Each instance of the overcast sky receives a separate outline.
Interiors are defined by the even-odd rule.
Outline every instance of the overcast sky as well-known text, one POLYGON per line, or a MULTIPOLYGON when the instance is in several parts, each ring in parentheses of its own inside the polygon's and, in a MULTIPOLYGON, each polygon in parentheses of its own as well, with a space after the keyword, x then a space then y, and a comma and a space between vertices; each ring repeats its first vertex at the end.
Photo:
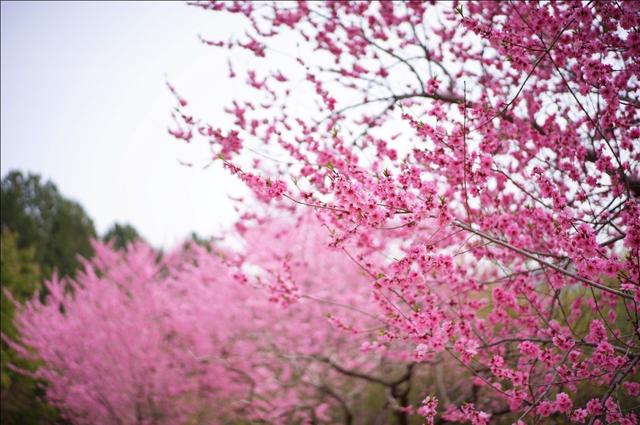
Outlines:
POLYGON ((212 124, 226 118, 220 111, 243 82, 227 80, 227 59, 224 51, 203 45, 197 40, 198 33, 215 40, 233 30, 234 21, 176 2, 65 2, 1 2, 1 175, 15 169, 39 173, 55 182, 63 194, 82 203, 101 234, 115 221, 132 223, 153 245, 168 247, 193 231, 209 236, 231 222, 234 214, 226 195, 241 194, 242 187, 219 167, 183 167, 178 161, 188 161, 203 165, 207 162, 207 150, 177 142, 166 133, 174 100, 165 87, 166 76, 212 124))

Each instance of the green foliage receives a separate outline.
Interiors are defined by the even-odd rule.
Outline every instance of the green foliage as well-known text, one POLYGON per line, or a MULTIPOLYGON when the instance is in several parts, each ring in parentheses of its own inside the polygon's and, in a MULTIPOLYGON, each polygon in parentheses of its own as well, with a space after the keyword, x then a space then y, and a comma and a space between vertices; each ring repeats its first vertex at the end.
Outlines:
MULTIPOLYGON (((16 235, 6 230, 2 235, 0 242, 1 259, 0 264, 0 273, 3 290, 8 290, 16 301, 23 301, 34 293, 40 279, 40 270, 34 259, 34 249, 17 249, 16 235)), ((13 321, 15 307, 9 297, 3 294, 1 302, 1 317, 0 322, 2 334, 14 340, 17 334, 13 321)), ((11 356, 5 343, 3 341, 1 363, 2 367, 1 378, 2 390, 9 388, 11 381, 10 372, 6 367, 11 356)))
POLYGON ((40 176, 35 174, 24 175, 18 171, 12 171, 1 180, 1 203, 2 207, 1 228, 14 232, 17 236, 17 248, 34 247, 36 261, 41 267, 43 277, 49 278, 55 269, 62 275, 73 275, 79 264, 77 256, 90 257, 93 253, 90 240, 97 235, 92 221, 79 204, 63 197, 52 182, 43 182, 40 176))
POLYGON ((111 227, 105 234, 103 237, 103 241, 112 243, 114 248, 121 250, 125 249, 128 244, 142 239, 142 238, 134 227, 128 224, 123 224, 115 223, 111 227))
MULTIPOLYGON (((42 402, 43 391, 36 380, 18 373, 8 368, 8 364, 12 364, 24 370, 35 370, 36 365, 32 362, 21 358, 2 341, 1 348, 0 373, 1 377, 0 395, 2 403, 1 416, 1 424, 39 424, 52 423, 56 417, 56 411, 42 402)), ((0 242, 0 275, 3 290, 9 291, 16 301, 22 302, 31 297, 38 287, 40 280, 40 268, 35 260, 35 248, 20 249, 17 245, 17 237, 13 232, 3 231, 0 242)), ((9 297, 3 294, 1 301, 1 330, 4 335, 12 340, 16 340, 17 334, 13 321, 15 306, 9 297)))
MULTIPOLYGON (((96 235, 93 223, 79 204, 63 197, 52 182, 44 182, 38 174, 25 175, 18 171, 12 171, 3 178, 1 184, 1 223, 2 235, 1 274, 0 279, 3 291, 7 291, 17 302, 21 303, 33 296, 43 279, 49 278, 55 270, 61 275, 73 276, 79 265, 78 256, 89 257, 94 253, 90 242, 96 235)), ((47 424, 57 422, 57 411, 43 402, 43 383, 8 368, 9 363, 25 371, 33 371, 37 368, 35 362, 21 358, 2 341, 1 380, 2 424, 47 424)), ((1 332, 13 341, 18 337, 13 321, 15 306, 8 296, 3 293, 1 308, 1 332)))

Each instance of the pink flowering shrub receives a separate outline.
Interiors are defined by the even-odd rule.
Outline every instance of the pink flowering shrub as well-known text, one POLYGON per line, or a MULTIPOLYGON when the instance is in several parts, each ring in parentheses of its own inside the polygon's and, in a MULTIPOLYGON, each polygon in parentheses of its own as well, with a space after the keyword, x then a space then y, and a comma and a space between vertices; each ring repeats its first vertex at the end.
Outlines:
POLYGON ((37 296, 20 311, 17 321, 23 339, 10 344, 24 355, 42 360, 36 376, 48 380, 47 397, 74 423, 100 424, 131 423, 224 423, 236 420, 254 420, 280 424, 303 421, 310 415, 328 423, 335 417, 354 417, 367 386, 374 383, 394 390, 409 379, 392 351, 366 350, 367 335, 380 327, 379 321, 365 310, 370 308, 366 280, 355 263, 326 247, 326 237, 304 217, 297 220, 297 236, 288 232, 291 223, 265 221, 242 232, 249 252, 211 251, 192 243, 162 256, 141 242, 130 246, 125 254, 102 244, 95 244, 96 254, 75 281, 55 278, 46 284, 50 292, 44 304, 37 296), (371 373, 387 360, 395 363, 383 367, 390 375, 377 378, 371 373))
MULTIPOLYGON (((327 248, 328 237, 309 215, 303 213, 285 220, 250 219, 237 231, 242 247, 234 249, 188 243, 163 256, 142 242, 131 244, 124 253, 98 242, 94 246, 96 253, 75 280, 54 278, 45 284, 49 292, 44 303, 38 295, 19 309, 16 324, 22 336, 20 341, 5 340, 22 356, 41 362, 35 377, 47 381, 47 400, 60 409, 64 418, 75 424, 112 424, 241 423, 251 421, 279 424, 298 423, 364 423, 393 414, 403 423, 414 410, 409 403, 411 387, 425 389, 433 362, 420 361, 404 352, 403 344, 377 342, 375 336, 386 331, 386 322, 376 314, 364 271, 342 252, 327 248)), ((434 417, 437 400, 425 401, 423 411, 434 417)))

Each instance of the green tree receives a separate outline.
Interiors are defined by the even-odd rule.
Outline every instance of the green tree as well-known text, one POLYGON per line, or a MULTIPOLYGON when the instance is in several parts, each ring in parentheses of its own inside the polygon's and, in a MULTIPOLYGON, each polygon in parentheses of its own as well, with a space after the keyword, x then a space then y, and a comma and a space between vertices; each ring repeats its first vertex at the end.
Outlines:
MULTIPOLYGON (((73 275, 80 264, 77 256, 90 257, 94 253, 90 242, 96 235, 93 223, 79 204, 64 197, 52 182, 43 180, 39 175, 12 171, 3 178, 1 184, 1 214, 0 227, 2 231, 2 266, 0 280, 3 289, 20 304, 31 297, 40 286, 41 281, 50 277, 56 269, 60 275, 73 275)), ((35 362, 23 359, 3 341, 2 345, 1 380, 2 424, 44 424, 56 422, 57 412, 42 401, 44 384, 8 368, 8 363, 26 370, 36 370, 35 362)), ((13 321, 15 306, 8 296, 3 293, 1 308, 2 317, 1 321, 2 333, 14 341, 18 336, 13 321)))
MULTIPOLYGON (((44 393, 38 382, 33 379, 8 368, 8 364, 12 364, 22 369, 34 371, 36 366, 33 362, 21 358, 2 340, 1 347, 0 376, 0 398, 2 406, 0 416, 2 424, 43 424, 53 422, 57 416, 55 410, 41 401, 44 393)), ((35 258, 35 248, 28 248, 20 249, 17 245, 17 235, 5 229, 2 233, 0 241, 0 277, 3 290, 8 292, 15 301, 22 302, 31 297, 35 291, 39 288, 41 275, 40 268, 35 258)), ((7 337, 13 340, 17 340, 17 331, 13 322, 15 307, 13 302, 7 294, 3 294, 1 301, 0 331, 7 337)))
POLYGON ((134 227, 128 224, 124 224, 115 223, 105 234, 103 237, 103 241, 113 243, 114 248, 120 250, 125 249, 127 244, 135 241, 142 240, 142 238, 134 227))
POLYGON ((94 253, 90 241, 97 236, 92 221, 79 204, 62 196, 55 185, 51 181, 43 182, 39 175, 29 173, 26 177, 22 172, 12 171, 2 179, 1 188, 1 228, 14 232, 17 236, 17 248, 33 247, 35 251, 35 260, 40 266, 43 277, 48 278, 55 269, 62 275, 73 275, 79 265, 78 256, 89 257, 94 253))

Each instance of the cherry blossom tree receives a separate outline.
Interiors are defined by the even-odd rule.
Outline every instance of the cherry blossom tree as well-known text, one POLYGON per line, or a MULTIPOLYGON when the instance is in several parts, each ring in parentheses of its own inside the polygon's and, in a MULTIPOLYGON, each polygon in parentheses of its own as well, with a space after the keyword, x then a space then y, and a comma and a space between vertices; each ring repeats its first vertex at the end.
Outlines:
POLYGON ((41 362, 35 377, 48 381, 47 396, 72 423, 122 424, 191 423, 500 423, 637 423, 640 391, 640 177, 637 170, 640 159, 640 4, 636 2, 325 2, 213 2, 191 3, 234 24, 234 34, 200 34, 201 42, 230 52, 229 78, 242 78, 247 90, 225 108, 231 120, 222 128, 199 118, 178 86, 169 85, 177 100, 171 134, 182 142, 209 144, 212 163, 226 168, 251 190, 253 199, 238 199, 238 221, 220 242, 184 245, 163 256, 140 241, 128 245, 126 252, 97 242, 94 256, 75 280, 52 278, 44 302, 37 296, 16 314, 20 342, 2 338, 17 352, 41 362))
POLYGON ((21 355, 41 363, 34 377, 48 381, 47 397, 71 423, 86 424, 233 423, 247 421, 275 423, 360 423, 393 414, 406 423, 409 414, 398 407, 407 403, 412 380, 426 375, 426 364, 403 357, 400 346, 373 347, 371 335, 387 327, 371 310, 372 304, 365 275, 350 259, 328 248, 326 234, 310 223, 311 217, 302 215, 290 220, 261 220, 241 230, 244 249, 233 250, 189 243, 162 257, 143 242, 131 242, 124 252, 109 245, 95 243, 95 254, 75 280, 54 278, 46 284, 49 294, 44 302, 37 296, 23 307, 16 303, 19 310, 17 326, 22 336, 20 341, 5 340, 21 355), (296 235, 288 232, 293 220, 297 227, 296 235), (365 398, 379 396, 381 401, 369 401, 365 398))
MULTIPOLYGON (((170 132, 180 141, 209 143, 212 162, 221 164, 254 191, 255 202, 245 201, 242 208, 258 212, 242 215, 236 227, 242 229, 250 218, 313 213, 315 225, 329 236, 328 246, 364 271, 371 300, 364 310, 382 322, 385 328, 369 341, 368 349, 381 353, 395 346, 398 360, 446 365, 451 378, 445 385, 431 385, 429 375, 422 378, 422 394, 404 397, 395 407, 400 423, 413 414, 425 417, 427 422, 536 423, 546 418, 579 423, 637 423, 640 350, 640 222, 638 165, 640 158, 640 3, 631 1, 547 2, 325 2, 211 2, 191 4, 238 23, 233 34, 200 34, 201 42, 230 51, 229 78, 244 78, 248 91, 226 108, 231 120, 224 127, 199 118, 177 87, 169 86, 178 99, 170 132)), ((270 283, 271 296, 280 303, 303 308, 293 276, 270 283)), ((287 277, 290 265, 284 260, 271 274, 287 277)), ((325 289, 337 297, 348 297, 325 281, 325 289)), ((298 234, 293 224, 283 234, 298 234)))

